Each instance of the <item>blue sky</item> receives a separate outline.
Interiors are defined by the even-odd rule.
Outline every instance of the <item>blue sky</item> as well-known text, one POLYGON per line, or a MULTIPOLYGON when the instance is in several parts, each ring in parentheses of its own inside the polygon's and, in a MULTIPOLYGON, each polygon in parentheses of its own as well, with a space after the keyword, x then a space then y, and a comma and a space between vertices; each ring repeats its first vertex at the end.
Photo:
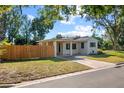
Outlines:
MULTIPOLYGON (((45 39, 49 39, 54 37, 58 34, 62 34, 64 36, 77 36, 75 35, 80 36, 91 36, 93 32, 91 31, 92 27, 92 23, 88 21, 85 20, 85 18, 81 18, 80 16, 71 16, 69 21, 64 21, 66 20, 61 21, 57 21, 55 24, 53 29, 47 34, 46 35, 45 39)), ((28 16, 30 20, 31 18, 31 20, 36 17, 38 16, 37 13, 37 9, 41 7, 42 6, 37 6, 39 7, 34 7, 24 8, 23 10, 23 14, 29 15, 28 16)))

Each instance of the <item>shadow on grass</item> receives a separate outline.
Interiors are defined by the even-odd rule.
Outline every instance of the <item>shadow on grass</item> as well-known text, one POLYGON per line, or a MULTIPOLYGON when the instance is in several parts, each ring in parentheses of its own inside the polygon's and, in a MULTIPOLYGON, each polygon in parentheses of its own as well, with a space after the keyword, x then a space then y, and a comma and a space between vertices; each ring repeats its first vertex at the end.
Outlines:
POLYGON ((123 53, 124 55, 124 51, 118 51, 119 53, 123 53))
POLYGON ((106 58, 111 56, 113 55, 103 53, 103 54, 90 55, 89 56, 89 57, 100 58, 106 58))
POLYGON ((106 50, 106 54, 113 55, 111 56, 116 56, 122 58, 124 58, 124 51, 110 51, 112 52, 108 51, 108 53, 106 50))
POLYGON ((11 60, 4 60, 0 63, 13 63, 24 62, 28 62, 35 61, 33 62, 41 61, 45 61, 49 60, 55 62, 67 61, 68 60, 57 58, 52 57, 50 58, 39 58, 35 59, 37 58, 33 59, 23 59, 11 60))

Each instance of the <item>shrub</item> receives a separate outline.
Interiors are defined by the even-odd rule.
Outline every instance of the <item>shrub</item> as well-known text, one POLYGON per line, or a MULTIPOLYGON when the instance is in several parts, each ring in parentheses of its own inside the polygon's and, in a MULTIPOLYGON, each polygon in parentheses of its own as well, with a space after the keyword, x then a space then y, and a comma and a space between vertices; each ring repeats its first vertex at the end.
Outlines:
MULTIPOLYGON (((9 41, 6 39, 4 39, 4 40, 0 42, 0 57, 1 59, 1 55, 3 55, 6 51, 7 50, 3 47, 6 45, 10 45, 12 44, 7 42, 9 41)), ((0 63, 2 60, 0 59, 0 63)))
POLYGON ((104 54, 102 50, 99 50, 98 49, 97 54, 102 55, 100 54, 104 54))

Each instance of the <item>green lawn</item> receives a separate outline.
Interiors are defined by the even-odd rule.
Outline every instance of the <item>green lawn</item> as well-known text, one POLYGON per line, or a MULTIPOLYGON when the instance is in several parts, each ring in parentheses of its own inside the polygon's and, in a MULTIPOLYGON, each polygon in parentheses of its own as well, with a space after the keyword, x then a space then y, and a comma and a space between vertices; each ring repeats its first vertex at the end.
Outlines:
POLYGON ((94 60, 103 61, 115 63, 124 62, 124 51, 119 51, 109 50, 105 50, 107 51, 103 51, 102 50, 103 54, 93 55, 88 56, 85 58, 93 59, 94 60))
POLYGON ((87 70, 91 68, 88 67, 80 64, 79 63, 71 62, 65 60, 54 58, 51 58, 47 59, 40 60, 24 61, 13 62, 1 63, 0 66, 0 84, 9 84, 18 83, 24 81, 32 80, 37 79, 39 79, 52 76, 63 74, 79 71, 87 70))

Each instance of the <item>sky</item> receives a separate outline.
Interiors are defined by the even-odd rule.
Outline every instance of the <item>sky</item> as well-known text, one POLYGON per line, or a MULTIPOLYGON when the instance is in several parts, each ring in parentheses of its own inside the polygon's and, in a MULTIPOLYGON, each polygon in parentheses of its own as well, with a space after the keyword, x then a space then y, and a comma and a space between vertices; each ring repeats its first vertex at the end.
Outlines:
MULTIPOLYGON (((57 21, 55 24, 53 29, 47 34, 46 35, 45 39, 48 39, 53 38, 58 34, 60 34, 64 36, 83 36, 81 37, 86 36, 91 36, 93 32, 91 31, 92 27, 92 23, 90 21, 86 21, 86 19, 84 18, 79 17, 81 16, 70 16, 70 17, 69 21, 64 20, 60 21, 57 21)), ((23 14, 26 14, 30 20, 32 20, 36 17, 38 16, 37 13, 37 9, 41 7, 42 6, 37 6, 39 7, 34 7, 24 8, 23 10, 23 14)), ((102 33, 103 32, 99 32, 100 36, 102 33)))

